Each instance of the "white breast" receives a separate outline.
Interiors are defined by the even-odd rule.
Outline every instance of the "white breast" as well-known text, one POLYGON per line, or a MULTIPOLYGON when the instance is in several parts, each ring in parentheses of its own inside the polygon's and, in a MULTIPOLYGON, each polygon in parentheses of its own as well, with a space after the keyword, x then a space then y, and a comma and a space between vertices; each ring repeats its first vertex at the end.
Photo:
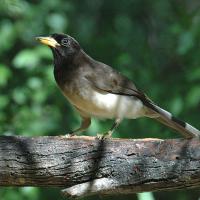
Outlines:
POLYGON ((82 90, 81 89, 81 94, 77 95, 74 94, 74 92, 71 96, 69 92, 63 92, 63 93, 71 103, 81 110, 83 111, 90 116, 95 116, 101 118, 128 118, 132 119, 140 117, 145 115, 145 109, 143 103, 139 99, 131 97, 131 96, 120 95, 108 93, 101 93, 90 88, 82 90))
POLYGON ((144 107, 142 102, 138 99, 134 99, 134 98, 129 96, 119 95, 109 93, 105 93, 93 92, 93 93, 90 98, 90 102, 97 107, 96 112, 93 112, 88 106, 87 110, 97 117, 114 118, 118 117, 123 118, 136 118, 140 117, 144 115, 144 107))

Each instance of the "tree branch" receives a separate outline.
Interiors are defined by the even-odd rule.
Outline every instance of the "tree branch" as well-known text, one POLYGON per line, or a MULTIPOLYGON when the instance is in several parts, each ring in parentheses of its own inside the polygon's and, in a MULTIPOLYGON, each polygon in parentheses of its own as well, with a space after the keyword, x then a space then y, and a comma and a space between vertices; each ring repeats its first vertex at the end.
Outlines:
POLYGON ((200 186, 200 140, 196 139, 188 140, 174 139, 170 140, 148 139, 132 140, 134 139, 119 139, 99 140, 92 137, 74 137, 70 138, 58 137, 37 137, 33 138, 25 137, 0 136, 0 186, 46 186, 67 187, 63 191, 64 195, 79 197, 97 194, 106 194, 133 193, 147 191, 167 190, 172 189, 190 188, 200 186))

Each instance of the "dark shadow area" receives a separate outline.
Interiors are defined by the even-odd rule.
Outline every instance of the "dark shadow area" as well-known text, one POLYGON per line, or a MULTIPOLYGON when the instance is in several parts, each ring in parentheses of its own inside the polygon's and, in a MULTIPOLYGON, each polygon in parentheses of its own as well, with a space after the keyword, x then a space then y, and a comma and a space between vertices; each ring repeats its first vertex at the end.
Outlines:
MULTIPOLYGON (((96 138, 86 149, 87 156, 85 158, 85 149, 81 150, 75 143, 77 142, 74 142, 75 147, 74 145, 73 151, 74 151, 71 161, 70 159, 66 165, 66 174, 69 174, 70 171, 73 171, 73 174, 72 178, 71 182, 71 186, 87 182, 89 183, 89 185, 85 192, 89 192, 91 189, 95 180, 95 179, 102 178, 101 175, 103 173, 100 173, 99 168, 102 164, 101 162, 102 162, 106 148, 106 145, 107 139, 100 139, 96 138), (77 169, 77 163, 76 159, 81 157, 82 155, 85 160, 81 158, 82 162, 86 162, 88 166, 83 166, 85 167, 85 171, 81 172, 81 171, 76 173, 74 170, 75 165, 77 169), (76 178, 80 176, 80 180, 76 178), (75 176, 73 175, 77 174, 77 177, 75 176), (75 180, 72 179, 75 178, 75 180)), ((88 143, 85 141, 83 141, 83 143, 88 143)))
MULTIPOLYGON (((38 163, 34 157, 32 151, 33 149, 29 147, 34 145, 31 140, 31 138, 15 136, 0 136, 1 143, 0 144, 5 153, 3 156, 5 156, 5 163, 8 158, 8 164, 9 162, 10 154, 9 156, 10 151, 9 149, 12 149, 13 152, 15 152, 15 158, 19 165, 21 165, 21 169, 25 170, 24 171, 24 174, 28 174, 30 173, 29 170, 38 168, 38 163), (7 148, 7 151, 4 150, 6 150, 7 148)), ((19 177, 16 177, 16 174, 14 174, 14 169, 13 172, 9 173, 12 175, 14 179, 19 177)), ((32 170, 33 175, 34 177, 37 173, 37 171, 36 170, 32 170)), ((9 167, 9 166, 10 165, 6 166, 9 167)))
POLYGON ((93 181, 97 178, 99 178, 98 176, 99 168, 101 164, 102 160, 104 156, 104 154, 106 147, 106 141, 103 139, 97 139, 95 143, 97 144, 96 153, 94 153, 93 158, 91 161, 91 167, 92 171, 91 175, 90 184, 87 190, 88 193, 91 189, 93 185, 93 181))

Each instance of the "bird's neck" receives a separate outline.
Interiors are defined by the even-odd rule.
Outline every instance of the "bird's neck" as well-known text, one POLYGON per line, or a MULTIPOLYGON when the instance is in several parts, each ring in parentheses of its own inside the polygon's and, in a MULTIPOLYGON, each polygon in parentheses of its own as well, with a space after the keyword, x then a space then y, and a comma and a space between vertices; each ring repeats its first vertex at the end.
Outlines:
POLYGON ((54 60, 54 66, 55 70, 68 70, 73 67, 73 68, 79 65, 80 62, 84 62, 85 58, 87 54, 82 50, 79 51, 74 54, 70 54, 66 56, 62 56, 59 51, 55 50, 57 49, 52 49, 54 60))
POLYGON ((72 58, 70 56, 66 57, 63 57, 60 53, 60 52, 55 49, 52 49, 52 51, 54 59, 54 69, 56 70, 60 70, 66 68, 66 66, 67 66, 72 62, 72 58))
POLYGON ((76 54, 63 57, 60 53, 55 51, 53 52, 54 58, 54 76, 56 81, 60 87, 62 87, 64 83, 71 79, 71 75, 72 75, 78 71, 78 68, 89 59, 89 56, 82 50, 78 51, 80 52, 76 52, 76 54))

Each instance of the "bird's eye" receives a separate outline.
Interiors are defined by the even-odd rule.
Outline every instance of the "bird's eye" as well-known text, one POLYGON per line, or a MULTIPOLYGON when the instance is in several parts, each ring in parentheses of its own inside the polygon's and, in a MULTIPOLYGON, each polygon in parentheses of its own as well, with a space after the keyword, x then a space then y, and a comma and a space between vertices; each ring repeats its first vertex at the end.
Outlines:
POLYGON ((68 38, 65 38, 61 40, 61 44, 64 46, 67 46, 69 41, 68 38))

